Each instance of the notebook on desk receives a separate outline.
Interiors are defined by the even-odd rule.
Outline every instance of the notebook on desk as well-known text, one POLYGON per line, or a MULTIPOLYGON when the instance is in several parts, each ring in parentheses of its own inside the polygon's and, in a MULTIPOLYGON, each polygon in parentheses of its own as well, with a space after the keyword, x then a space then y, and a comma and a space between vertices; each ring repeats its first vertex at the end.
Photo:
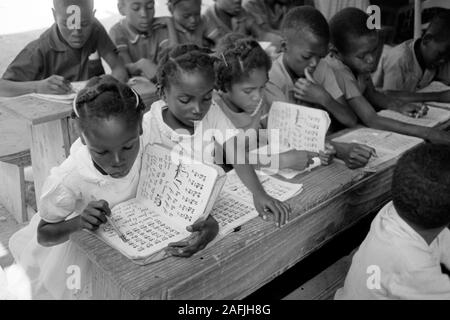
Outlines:
POLYGON ((102 224, 95 234, 101 239, 137 264, 146 264, 152 261, 153 254, 165 248, 170 243, 182 240, 192 235, 185 228, 198 220, 207 218, 225 182, 226 176, 220 167, 204 164, 189 158, 180 157, 176 159, 172 158, 171 150, 160 145, 147 145, 143 155, 141 173, 136 198, 127 201, 116 206, 111 209, 111 218, 126 240, 125 242, 110 223, 102 224))
POLYGON ((410 124, 427 127, 433 127, 445 122, 450 119, 450 110, 446 110, 439 108, 433 107, 429 107, 428 113, 424 116, 420 118, 414 118, 407 116, 395 111, 389 110, 383 110, 378 112, 378 115, 387 118, 410 124))

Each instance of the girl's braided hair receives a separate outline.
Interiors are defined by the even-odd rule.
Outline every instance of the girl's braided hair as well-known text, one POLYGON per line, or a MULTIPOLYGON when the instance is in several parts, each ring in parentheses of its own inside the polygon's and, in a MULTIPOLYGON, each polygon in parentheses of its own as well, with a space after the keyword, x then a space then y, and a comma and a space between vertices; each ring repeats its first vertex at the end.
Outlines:
POLYGON ((258 42, 250 38, 243 38, 232 43, 227 47, 222 47, 220 52, 216 53, 219 59, 215 65, 216 81, 218 89, 225 91, 229 90, 233 84, 238 82, 249 76, 249 75, 253 70, 263 68, 269 73, 272 63, 270 58, 267 54, 261 47, 258 42))
POLYGON ((73 103, 73 107, 72 118, 77 118, 82 129, 86 128, 89 120, 96 119, 107 119, 111 117, 123 117, 129 123, 137 123, 142 117, 145 107, 139 95, 127 85, 120 82, 109 75, 103 75, 89 80, 87 84, 77 95, 73 103))
POLYGON ((208 49, 199 47, 193 44, 183 44, 171 49, 167 49, 163 54, 159 62, 157 70, 157 83, 158 93, 162 96, 165 88, 169 88, 171 83, 178 83, 180 71, 187 72, 200 72, 206 77, 210 78, 213 83, 215 80, 214 63, 217 59, 209 54, 213 53, 208 49))

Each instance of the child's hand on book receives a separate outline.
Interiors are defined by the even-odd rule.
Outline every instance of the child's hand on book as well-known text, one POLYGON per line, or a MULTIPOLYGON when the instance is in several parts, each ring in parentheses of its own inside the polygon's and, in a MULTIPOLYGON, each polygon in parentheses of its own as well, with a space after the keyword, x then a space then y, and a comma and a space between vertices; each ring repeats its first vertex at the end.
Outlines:
POLYGON ((394 99, 388 104, 388 109, 398 112, 410 117, 416 118, 420 118, 426 115, 429 109, 427 106, 421 103, 418 104, 414 103, 406 103, 403 101, 398 99, 394 99))
POLYGON ((97 230, 99 226, 107 221, 106 215, 110 215, 111 213, 108 202, 104 200, 100 200, 98 201, 91 201, 88 205, 83 211, 80 216, 80 223, 81 229, 86 229, 92 231, 97 230))
POLYGON ((274 221, 279 228, 288 222, 291 209, 289 205, 282 202, 270 196, 265 192, 262 194, 254 194, 253 197, 254 204, 257 211, 264 221, 270 220, 274 221))
POLYGON ((67 94, 73 92, 70 82, 64 79, 64 77, 56 75, 53 75, 43 80, 38 81, 36 85, 36 93, 45 94, 67 94))
POLYGON ((313 158, 319 156, 318 153, 301 150, 290 150, 280 154, 280 169, 285 169, 289 168, 290 169, 302 171, 306 169, 310 165, 314 163, 313 158))
POLYGON ((376 150, 368 146, 356 143, 336 143, 335 146, 337 150, 337 157, 344 161, 348 168, 353 169, 364 167, 369 161, 372 156, 376 156, 376 150))
POLYGON ((219 226, 216 220, 210 214, 206 220, 197 221, 192 225, 187 227, 188 231, 194 234, 187 240, 171 243, 167 246, 169 247, 165 250, 171 255, 181 257, 189 257, 199 251, 204 249, 210 241, 211 241, 215 238, 219 230, 219 226))
POLYGON ((328 165, 332 162, 335 155, 336 155, 336 151, 334 147, 331 144, 327 143, 325 145, 325 150, 319 152, 319 157, 321 161, 321 165, 327 166, 328 165))

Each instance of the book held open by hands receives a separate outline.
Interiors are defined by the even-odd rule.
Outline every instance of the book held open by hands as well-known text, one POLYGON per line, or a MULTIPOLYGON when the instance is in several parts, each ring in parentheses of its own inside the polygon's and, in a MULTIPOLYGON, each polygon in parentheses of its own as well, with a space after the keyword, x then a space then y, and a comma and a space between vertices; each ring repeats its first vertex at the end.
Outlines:
POLYGON ((226 176, 221 168, 213 165, 207 165, 189 158, 181 157, 172 157, 171 150, 163 146, 155 144, 149 144, 143 154, 140 178, 136 198, 127 201, 117 205, 111 209, 111 218, 127 240, 122 240, 112 226, 108 223, 101 225, 95 234, 111 246, 138 264, 145 264, 151 261, 152 255, 165 248, 170 243, 182 240, 192 235, 185 228, 198 220, 207 218, 225 182, 226 176))

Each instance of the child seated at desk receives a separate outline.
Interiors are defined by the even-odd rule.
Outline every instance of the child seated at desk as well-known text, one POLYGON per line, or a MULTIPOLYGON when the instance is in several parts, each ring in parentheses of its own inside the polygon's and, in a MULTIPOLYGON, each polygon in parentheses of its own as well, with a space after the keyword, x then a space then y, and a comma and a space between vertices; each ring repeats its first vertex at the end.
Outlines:
POLYGON ((110 29, 110 34, 112 39, 116 45, 120 56, 125 63, 128 73, 132 76, 143 76, 149 79, 153 79, 156 73, 156 67, 162 52, 165 48, 169 47, 175 43, 176 35, 171 17, 162 17, 154 18, 155 10, 155 0, 118 0, 118 9, 121 15, 125 17, 110 29))
POLYGON ((0 80, 0 96, 16 96, 31 93, 56 94, 66 94, 72 91, 70 82, 87 80, 96 75, 104 73, 100 58, 90 59, 98 53, 104 59, 112 69, 112 75, 121 81, 127 82, 128 78, 126 71, 117 53, 114 45, 101 24, 94 16, 94 0, 53 0, 53 14, 55 21, 54 25, 47 30, 36 40, 31 42, 20 52, 9 66, 0 80))
MULTIPOLYGON (((151 130, 150 122, 143 120, 145 106, 136 92, 110 76, 92 78, 85 87, 77 96, 74 102, 73 116, 80 132, 80 138, 72 146, 70 155, 58 168, 53 168, 43 188, 39 213, 34 215, 29 225, 15 233, 10 239, 9 247, 15 259, 26 271, 32 285, 34 298, 61 299, 78 299, 89 298, 91 275, 90 260, 69 238, 70 234, 84 229, 95 230, 106 221, 105 215, 110 215, 110 208, 136 196, 141 167, 141 158, 144 148, 149 142, 151 130), (67 268, 73 264, 81 269, 81 290, 71 290, 66 286, 67 268)), ((214 238, 218 231, 218 224, 211 215, 207 220, 193 224, 191 230, 196 232, 188 245, 177 243, 166 251, 173 255, 187 257, 198 251, 214 238)))
POLYGON ((266 41, 271 42, 274 46, 278 47, 281 39, 280 36, 268 30, 263 29, 257 24, 255 20, 242 6, 242 0, 215 0, 214 4, 207 8, 203 15, 207 30, 207 38, 211 40, 216 45, 223 36, 230 32, 235 32, 242 33, 248 36, 252 36, 259 41, 266 41))
POLYGON ((339 86, 344 94, 346 101, 358 117, 366 126, 377 129, 391 131, 402 134, 414 136, 437 143, 450 144, 450 133, 442 130, 414 125, 379 116, 373 106, 390 109, 412 116, 423 116, 420 106, 407 104, 403 101, 390 98, 375 89, 370 74, 375 71, 379 49, 379 36, 377 31, 367 27, 367 20, 369 16, 364 12, 355 8, 346 8, 337 13, 330 21, 331 39, 333 52, 324 59, 334 71, 339 86))
MULTIPOLYGON (((281 45, 282 53, 274 62, 269 74, 269 78, 266 88, 266 95, 269 105, 276 101, 280 101, 311 106, 326 110, 330 113, 332 120, 332 129, 355 126, 357 122, 356 116, 346 103, 342 92, 337 83, 334 73, 322 59, 328 53, 329 33, 328 23, 319 11, 311 7, 306 6, 291 9, 286 16, 281 26, 281 33, 283 37, 281 45)), ((365 166, 375 151, 371 148, 358 144, 347 144, 331 142, 337 151, 337 157, 343 159, 349 168, 356 168, 365 166)))
POLYGON ((450 157, 450 146, 425 144, 408 152, 400 158, 394 171, 392 183, 392 201, 383 207, 373 221, 368 234, 353 257, 351 266, 345 280, 344 287, 337 291, 334 299, 450 299, 450 278, 441 270, 441 265, 450 270, 450 232, 448 228, 450 224, 450 157))
POLYGON ((373 79, 375 87, 379 87, 389 95, 405 101, 414 102, 432 101, 443 102, 450 102, 450 90, 448 91, 433 93, 416 93, 417 90, 427 87, 437 75, 438 70, 446 64, 450 59, 450 9, 436 15, 432 20, 428 28, 422 38, 409 40, 395 47, 388 50, 384 50, 379 63, 378 68, 374 75, 373 79))
MULTIPOLYGON (((223 164, 223 151, 229 147, 236 151, 245 153, 245 147, 238 144, 235 140, 236 130, 234 126, 217 104, 212 101, 215 84, 214 62, 215 58, 209 55, 210 50, 198 48, 195 44, 178 46, 166 54, 159 63, 157 77, 161 100, 153 104, 148 115, 152 130, 149 141, 165 145, 203 162, 210 163, 223 164)), ((231 159, 227 158, 227 163, 232 164, 241 180, 252 193, 255 207, 259 214, 264 218, 273 218, 280 227, 287 222, 290 210, 287 205, 269 196, 262 186, 252 166, 246 163, 240 164, 231 159)))
POLYGON ((282 20, 287 13, 294 5, 293 0, 243 0, 243 8, 252 15, 256 22, 262 29, 269 30, 275 33, 277 33, 280 28, 282 20))
MULTIPOLYGON (((215 65, 218 92, 213 95, 213 100, 231 121, 235 127, 242 130, 245 136, 249 138, 246 148, 250 150, 257 148, 260 141, 260 129, 267 127, 268 107, 264 94, 264 88, 268 80, 268 72, 271 67, 271 60, 258 43, 250 38, 242 38, 227 47, 221 46, 224 50, 216 53, 219 58, 215 65)), ((290 150, 279 155, 279 169, 291 168, 301 171, 313 163, 313 157, 320 157, 322 164, 327 165, 332 160, 333 154, 332 150, 327 150, 318 154, 312 152, 297 150, 290 150)))
POLYGON ((200 47, 211 47, 213 44, 206 36, 207 31, 206 26, 201 16, 201 0, 168 0, 168 8, 172 15, 177 37, 177 44, 194 44, 200 47))

